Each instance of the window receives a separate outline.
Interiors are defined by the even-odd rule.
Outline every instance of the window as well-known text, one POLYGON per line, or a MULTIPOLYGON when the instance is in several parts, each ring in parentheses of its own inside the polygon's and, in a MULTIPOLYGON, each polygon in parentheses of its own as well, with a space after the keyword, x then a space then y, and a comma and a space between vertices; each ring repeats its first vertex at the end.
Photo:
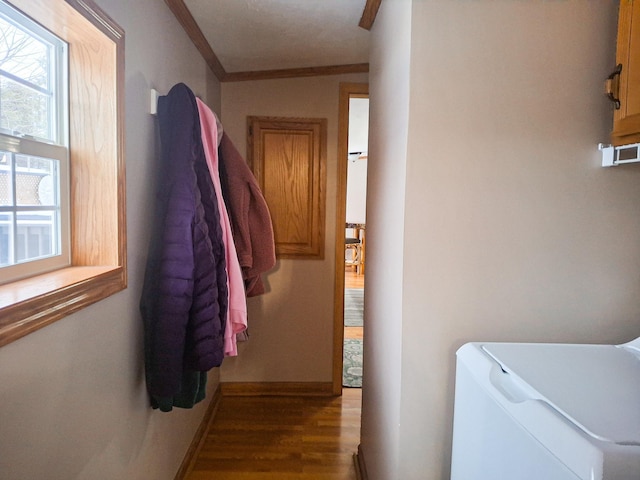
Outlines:
POLYGON ((15 37, 28 45, 18 61, 0 63, 0 347, 65 316, 126 288, 126 255, 123 103, 124 95, 124 32, 91 0, 0 0, 0 19, 15 37), (38 264, 39 273, 24 271, 38 264), (17 273, 10 278, 7 272, 15 269, 17 273), (14 96, 4 95, 12 89, 14 96))
POLYGON ((0 284, 69 265, 68 135, 67 92, 67 44, 51 33, 4 3, 0 3, 0 284))

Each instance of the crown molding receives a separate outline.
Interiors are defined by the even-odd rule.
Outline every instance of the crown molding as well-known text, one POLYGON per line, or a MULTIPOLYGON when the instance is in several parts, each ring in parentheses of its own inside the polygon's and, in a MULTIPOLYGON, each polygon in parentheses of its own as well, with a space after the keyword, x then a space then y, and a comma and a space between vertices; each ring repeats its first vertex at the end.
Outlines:
MULTIPOLYGON (((183 0, 164 0, 200 53, 211 70, 220 82, 231 82, 259 80, 334 75, 353 73, 367 73, 369 69, 369 63, 309 67, 301 68, 267 70, 257 71, 227 72, 224 68, 183 0)), ((380 0, 368 0, 363 13, 363 19, 366 12, 371 11, 370 3, 377 3, 379 7, 380 0)), ((377 5, 374 9, 377 13, 377 5)), ((375 18, 375 11, 372 16, 375 18)))
POLYGON ((354 73, 367 73, 369 70, 369 63, 338 65, 302 68, 284 69, 256 71, 234 72, 227 73, 222 81, 225 82, 233 82, 257 80, 276 79, 303 77, 319 76, 336 75, 354 73))
POLYGON ((367 0, 362 16, 359 23, 360 27, 367 30, 371 30, 374 23, 382 0, 367 0))

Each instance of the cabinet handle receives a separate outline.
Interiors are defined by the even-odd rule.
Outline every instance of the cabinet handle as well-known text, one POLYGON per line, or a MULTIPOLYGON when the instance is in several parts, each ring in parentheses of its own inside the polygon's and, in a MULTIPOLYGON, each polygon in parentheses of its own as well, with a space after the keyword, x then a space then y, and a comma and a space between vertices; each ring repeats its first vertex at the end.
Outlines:
POLYGON ((621 106, 619 96, 620 79, 620 75, 622 70, 622 64, 618 64, 615 69, 607 78, 605 82, 605 93, 607 96, 614 104, 615 110, 620 109, 621 106))

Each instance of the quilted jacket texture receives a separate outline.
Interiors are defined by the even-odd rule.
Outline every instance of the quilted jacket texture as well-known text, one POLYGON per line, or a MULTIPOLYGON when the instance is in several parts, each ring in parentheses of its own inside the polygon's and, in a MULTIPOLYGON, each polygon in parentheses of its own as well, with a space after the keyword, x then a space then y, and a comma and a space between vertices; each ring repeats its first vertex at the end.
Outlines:
POLYGON ((177 84, 158 103, 158 119, 160 132, 161 154, 158 169, 158 185, 152 235, 140 307, 145 327, 145 364, 147 388, 154 408, 169 411, 174 407, 189 408, 204 398, 207 371, 221 364, 224 358, 223 345, 225 318, 228 300, 224 251, 216 197, 204 154, 196 99, 192 91, 184 84, 177 84))

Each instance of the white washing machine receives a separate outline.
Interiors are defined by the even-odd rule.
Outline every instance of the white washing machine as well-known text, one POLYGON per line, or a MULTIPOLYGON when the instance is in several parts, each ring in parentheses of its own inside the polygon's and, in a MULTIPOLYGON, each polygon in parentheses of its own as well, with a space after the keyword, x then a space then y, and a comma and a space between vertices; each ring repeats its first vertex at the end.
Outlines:
POLYGON ((451 480, 640 480, 640 338, 624 345, 469 343, 458 349, 457 357, 455 402, 451 480))

